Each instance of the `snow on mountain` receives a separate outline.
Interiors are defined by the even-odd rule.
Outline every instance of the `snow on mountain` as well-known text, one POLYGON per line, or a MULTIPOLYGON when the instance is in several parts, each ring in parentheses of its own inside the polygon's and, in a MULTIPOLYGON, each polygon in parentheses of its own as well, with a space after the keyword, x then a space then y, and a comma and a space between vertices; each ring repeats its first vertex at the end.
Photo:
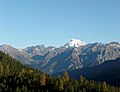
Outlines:
POLYGON ((20 61, 21 63, 26 64, 35 68, 35 69, 39 69, 46 73, 51 73, 49 74, 61 72, 64 70, 70 70, 82 68, 87 67, 91 67, 96 66, 103 63, 104 62, 108 60, 112 60, 117 58, 120 57, 120 43, 115 42, 107 43, 109 44, 95 43, 90 43, 88 44, 77 39, 72 39, 69 41, 63 46, 56 48, 52 46, 44 47, 46 46, 42 45, 31 46, 24 49, 17 49, 9 45, 0 45, 0 51, 2 51, 9 54, 12 57, 20 61))
POLYGON ((120 44, 117 42, 112 42, 108 44, 113 47, 117 47, 120 48, 120 44))
POLYGON ((16 48, 19 49, 17 50, 21 52, 25 49, 20 48, 16 48))
POLYGON ((86 43, 77 39, 70 39, 72 40, 68 41, 69 42, 64 45, 66 48, 71 48, 78 47, 86 45, 86 43))

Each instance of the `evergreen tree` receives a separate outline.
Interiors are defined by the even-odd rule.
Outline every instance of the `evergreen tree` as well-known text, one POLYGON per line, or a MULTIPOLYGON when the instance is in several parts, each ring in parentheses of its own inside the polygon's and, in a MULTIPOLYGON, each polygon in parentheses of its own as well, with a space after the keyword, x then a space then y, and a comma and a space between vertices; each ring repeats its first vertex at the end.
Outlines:
POLYGON ((82 92, 86 92, 86 89, 84 87, 82 92))
POLYGON ((1 62, 0 63, 0 76, 2 76, 4 71, 3 70, 3 66, 1 62))
POLYGON ((21 92, 21 91, 18 86, 15 91, 16 92, 21 92))
POLYGON ((101 87, 100 83, 99 82, 97 85, 97 92, 102 92, 100 91, 101 87))
POLYGON ((71 79, 70 77, 70 80, 68 74, 65 70, 64 75, 62 79, 60 75, 56 76, 58 77, 53 77, 47 74, 43 74, 43 73, 37 70, 35 70, 31 68, 26 67, 18 62, 17 60, 13 59, 7 55, 3 54, 5 53, 0 52, 0 57, 3 59, 0 59, 0 92, 120 92, 120 88, 118 87, 110 86, 104 82, 102 84, 98 82, 86 80, 83 76, 82 77, 81 75, 79 80, 71 79), (6 75, 8 76, 5 76, 6 75))
POLYGON ((21 89, 22 92, 27 92, 27 87, 26 87, 23 85, 21 89))
POLYGON ((8 65, 7 64, 5 71, 5 75, 9 75, 10 70, 8 65))

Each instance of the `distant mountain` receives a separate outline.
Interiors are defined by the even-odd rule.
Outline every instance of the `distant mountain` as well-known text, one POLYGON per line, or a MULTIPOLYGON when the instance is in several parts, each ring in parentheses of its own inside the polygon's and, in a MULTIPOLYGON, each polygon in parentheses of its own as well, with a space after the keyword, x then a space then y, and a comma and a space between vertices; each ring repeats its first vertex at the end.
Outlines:
POLYGON ((31 56, 38 55, 44 56, 44 55, 54 49, 56 48, 52 46, 46 47, 43 45, 37 45, 35 46, 31 46, 21 50, 20 51, 24 53, 30 54, 31 56))
POLYGON ((27 65, 31 65, 35 64, 38 60, 42 60, 39 58, 44 57, 44 55, 54 49, 56 47, 50 46, 46 48, 44 45, 39 45, 28 47, 24 49, 17 49, 9 45, 3 44, 5 45, 1 45, 0 47, 0 51, 4 52, 4 53, 8 54, 12 57, 18 60, 22 63, 27 65))
POLYGON ((8 45, 2 45, 0 46, 0 50, 6 53, 7 53, 14 58, 21 61, 23 64, 27 64, 37 69, 43 70, 42 71, 50 74, 55 73, 61 72, 65 70, 73 70, 81 68, 90 67, 96 66, 101 64, 108 60, 113 60, 120 57, 120 44, 116 42, 112 42, 107 44, 97 43, 90 43, 88 44, 79 40, 75 39, 72 39, 69 41, 64 45, 58 48, 56 48, 52 46, 44 47, 46 46, 42 45, 31 46, 24 49, 17 49, 12 47, 8 45))
POLYGON ((11 47, 13 46, 7 45, 1 45, 0 47, 0 51, 4 52, 4 53, 8 54, 12 57, 20 61, 21 63, 26 64, 30 64, 34 62, 34 60, 32 60, 29 54, 20 52, 18 49, 11 47))
MULTIPOLYGON (((100 65, 89 68, 84 68, 71 71, 68 71, 69 76, 72 78, 79 79, 81 75, 85 77, 86 79, 100 81, 105 81, 110 84, 118 86, 120 86, 120 58, 113 60, 109 60, 100 65)), ((63 74, 61 73, 60 73, 61 75, 63 74)))
POLYGON ((23 50, 22 52, 30 54, 31 56, 38 55, 44 55, 46 53, 45 49, 46 49, 44 45, 38 45, 34 46, 28 47, 24 49, 23 50))
POLYGON ((104 62, 108 60, 112 60, 117 58, 120 57, 120 46, 119 48, 120 44, 118 43, 114 43, 114 47, 113 45, 113 41, 112 43, 106 44, 99 43, 87 44, 82 46, 70 48, 66 48, 65 46, 58 48, 55 49, 49 53, 44 57, 44 60, 40 61, 35 67, 39 69, 44 70, 42 71, 52 74, 50 73, 55 73, 66 70, 73 70, 81 68, 90 67, 96 66, 103 63, 104 62))

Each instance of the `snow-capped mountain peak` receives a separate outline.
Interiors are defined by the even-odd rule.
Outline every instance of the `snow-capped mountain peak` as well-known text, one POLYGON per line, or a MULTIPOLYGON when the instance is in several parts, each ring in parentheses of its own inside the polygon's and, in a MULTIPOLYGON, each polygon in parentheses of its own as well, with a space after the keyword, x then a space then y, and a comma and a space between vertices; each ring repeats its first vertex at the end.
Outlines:
POLYGON ((71 40, 67 42, 64 46, 67 48, 79 47, 82 46, 86 45, 86 43, 77 39, 71 39, 71 40))

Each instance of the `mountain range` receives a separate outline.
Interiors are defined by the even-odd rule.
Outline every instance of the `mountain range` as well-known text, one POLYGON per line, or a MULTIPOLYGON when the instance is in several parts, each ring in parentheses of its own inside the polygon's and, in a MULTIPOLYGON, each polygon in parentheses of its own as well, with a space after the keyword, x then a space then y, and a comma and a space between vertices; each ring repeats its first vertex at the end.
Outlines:
POLYGON ((1 45, 0 47, 0 51, 2 51, 9 55, 18 60, 22 63, 26 65, 34 67, 35 69, 39 69, 46 73, 52 74, 55 73, 61 72, 67 70, 74 70, 82 68, 97 66, 103 63, 108 60, 113 60, 120 57, 120 44, 117 42, 113 42, 105 44, 99 43, 98 42, 94 43, 86 43, 77 39, 72 39, 69 41, 64 45, 60 47, 56 47, 52 46, 45 47, 44 45, 40 45, 32 46, 22 49, 18 49, 13 47, 9 45, 1 45))
MULTIPOLYGON (((2 52, 0 50, 0 92, 42 92, 40 91, 45 92, 120 92, 120 71, 120 59, 115 59, 117 60, 113 61, 106 62, 102 64, 95 68, 94 67, 89 69, 88 74, 95 75, 96 75, 96 71, 101 73, 104 74, 103 76, 100 76, 103 80, 99 82, 98 82, 94 80, 88 80, 85 78, 81 76, 78 80, 73 79, 68 77, 71 77, 70 72, 68 72, 65 71, 62 77, 59 75, 57 77, 53 77, 47 74, 45 74, 40 71, 34 69, 30 67, 30 68, 22 64, 18 61, 12 58, 8 55, 6 55, 2 52), (107 77, 108 81, 102 81, 104 80, 106 75, 108 75, 107 77), (99 68, 100 69, 102 69, 101 71, 103 70, 103 72, 100 72, 99 68), (114 70, 111 72, 109 71, 114 70), (110 83, 110 84, 107 83, 111 82, 110 83), (69 73, 69 76, 68 75, 68 73, 69 73), (110 72, 110 75, 107 74, 109 74, 110 72), (111 85, 112 82, 112 87, 111 85), (97 69, 99 70, 96 70, 97 69), (107 70, 107 73, 106 72, 107 70), (93 73, 95 74, 92 74, 93 73)), ((81 69, 76 70, 72 71, 72 76, 76 76, 79 74, 81 69)), ((99 78, 98 77, 94 77, 97 78, 99 78)), ((98 72, 97 74, 99 74, 98 72)))

